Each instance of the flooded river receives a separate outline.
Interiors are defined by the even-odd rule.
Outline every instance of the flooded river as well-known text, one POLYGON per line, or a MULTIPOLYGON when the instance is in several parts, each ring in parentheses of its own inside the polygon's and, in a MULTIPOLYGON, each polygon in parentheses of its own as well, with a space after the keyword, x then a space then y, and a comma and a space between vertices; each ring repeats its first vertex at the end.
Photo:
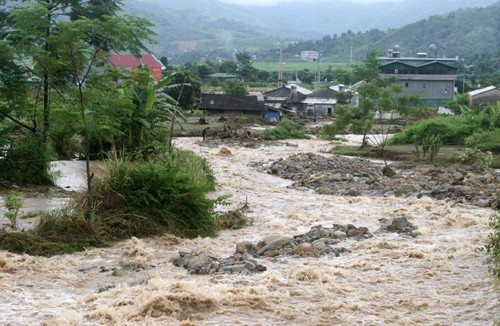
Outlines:
POLYGON ((419 199, 352 197, 318 195, 309 190, 286 188, 291 182, 258 171, 248 166, 249 162, 283 158, 299 152, 319 152, 332 146, 329 142, 314 140, 288 141, 296 146, 272 146, 255 149, 228 147, 229 151, 199 146, 197 138, 176 139, 176 146, 194 151, 207 158, 215 172, 219 186, 218 194, 231 194, 234 206, 247 201, 252 225, 239 230, 223 231, 217 238, 180 239, 169 235, 147 239, 132 239, 105 249, 89 249, 85 252, 49 258, 34 257, 0 252, 0 324, 5 325, 491 325, 498 315, 498 295, 493 288, 487 270, 487 255, 479 250, 485 243, 488 231, 488 220, 493 210, 438 201, 428 198, 419 199), (181 250, 206 250, 222 258, 233 254, 237 243, 246 240, 255 242, 271 235, 291 236, 305 232, 317 225, 330 226, 334 223, 367 226, 375 237, 363 241, 347 240, 341 245, 353 251, 337 257, 303 258, 281 257, 258 260, 268 268, 265 272, 247 276, 233 275, 190 275, 181 267, 174 266, 170 261, 181 250), (415 238, 394 233, 375 233, 380 226, 379 219, 406 216, 421 234, 415 238), (125 268, 138 265, 144 268, 125 268))

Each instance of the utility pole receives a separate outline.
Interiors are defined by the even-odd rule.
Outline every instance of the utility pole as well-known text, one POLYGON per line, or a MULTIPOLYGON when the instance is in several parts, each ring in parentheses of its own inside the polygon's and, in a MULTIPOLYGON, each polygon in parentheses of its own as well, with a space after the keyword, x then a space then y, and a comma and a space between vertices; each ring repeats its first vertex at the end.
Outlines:
POLYGON ((466 93, 465 92, 465 82, 466 66, 466 59, 464 59, 466 58, 462 59, 463 63, 463 77, 462 94, 466 93))
POLYGON ((317 66, 316 79, 316 91, 319 91, 320 89, 320 65, 319 65, 322 54, 318 54, 318 55, 316 59, 317 66))
POLYGON ((349 66, 349 70, 350 80, 352 77, 352 65, 353 57, 353 53, 352 42, 350 45, 350 57, 349 66))
POLYGON ((466 64, 466 59, 464 58, 462 59, 463 63, 463 81, 462 90, 462 94, 465 94, 465 84, 466 74, 466 70, 473 67, 474 66, 473 64, 468 66, 466 64))
POLYGON ((283 85, 283 66, 284 62, 283 55, 283 42, 280 42, 279 45, 279 64, 278 83, 278 87, 282 87, 283 85))

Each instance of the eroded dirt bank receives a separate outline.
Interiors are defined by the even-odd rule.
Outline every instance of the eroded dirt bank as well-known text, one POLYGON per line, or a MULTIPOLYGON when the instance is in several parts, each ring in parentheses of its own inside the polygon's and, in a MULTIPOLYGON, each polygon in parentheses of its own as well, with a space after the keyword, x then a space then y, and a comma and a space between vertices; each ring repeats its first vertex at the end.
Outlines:
POLYGON ((218 193, 230 193, 235 204, 247 202, 253 224, 240 230, 224 231, 216 238, 186 240, 168 236, 151 239, 131 239, 112 248, 90 250, 78 254, 48 258, 37 258, 0 252, 0 323, 16 325, 34 324, 57 325, 367 325, 490 325, 497 315, 498 295, 493 290, 486 270, 487 256, 476 249, 483 247, 488 230, 487 222, 493 210, 427 197, 378 197, 319 194, 306 187, 292 188, 291 181, 264 172, 266 164, 299 153, 319 153, 333 145, 322 140, 293 141, 272 146, 249 148, 222 146, 199 146, 199 139, 185 138, 175 140, 178 147, 190 149, 206 157, 213 167, 220 185, 218 193), (190 275, 183 267, 172 264, 179 252, 203 251, 220 258, 233 255, 237 244, 246 241, 254 244, 269 236, 289 237, 307 232, 318 224, 330 229, 335 224, 352 224, 365 227, 374 235, 363 239, 347 238, 340 245, 347 250, 338 256, 333 255, 296 257, 290 256, 258 257, 257 262, 267 267, 265 271, 244 276, 236 274, 190 275), (389 219, 403 217, 418 228, 418 236, 412 236, 395 232, 374 232, 380 228, 380 219, 389 219))

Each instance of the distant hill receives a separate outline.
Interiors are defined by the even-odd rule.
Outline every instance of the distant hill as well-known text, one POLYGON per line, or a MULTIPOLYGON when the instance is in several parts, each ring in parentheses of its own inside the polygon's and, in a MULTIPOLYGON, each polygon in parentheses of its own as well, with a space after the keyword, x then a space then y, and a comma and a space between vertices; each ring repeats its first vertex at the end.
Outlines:
MULTIPOLYGON (((145 16, 155 23, 159 44, 152 47, 158 54, 185 55, 189 52, 196 50, 212 55, 244 50, 253 51, 266 48, 275 47, 278 40, 289 41, 318 39, 325 35, 331 35, 349 31, 356 33, 375 29, 388 30, 431 16, 466 7, 482 7, 499 1, 491 0, 409 0, 378 2, 370 4, 364 4, 342 0, 335 1, 323 0, 310 1, 300 0, 285 4, 270 6, 246 6, 225 4, 215 0, 124 0, 125 11, 145 16)), ((439 42, 436 38, 433 42, 439 42)))
MULTIPOLYGON (((382 31, 375 29, 362 33, 345 32, 339 35, 328 35, 317 41, 304 41, 289 45, 284 51, 289 55, 294 55, 303 50, 315 50, 321 52, 325 56, 341 61, 346 61, 350 59, 352 45, 354 60, 362 60, 368 52, 374 49, 384 52, 398 44, 401 50, 401 56, 415 56, 417 52, 430 52, 429 46, 434 43, 437 47, 437 55, 441 57, 466 57, 478 54, 490 54, 497 53, 500 49, 500 1, 485 8, 474 8, 462 9, 442 15, 435 15, 423 20, 398 28, 382 31)), ((268 51, 268 58, 276 57, 272 51, 268 51)), ((265 53, 260 55, 266 57, 265 53)))

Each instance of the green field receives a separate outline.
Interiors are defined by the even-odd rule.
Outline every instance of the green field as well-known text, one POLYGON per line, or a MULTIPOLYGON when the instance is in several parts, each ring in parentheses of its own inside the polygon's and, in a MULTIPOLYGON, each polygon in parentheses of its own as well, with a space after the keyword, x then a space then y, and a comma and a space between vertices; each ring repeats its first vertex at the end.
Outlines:
MULTIPOLYGON (((316 62, 295 61, 293 62, 287 62, 283 64, 283 72, 294 72, 302 70, 307 69, 311 71, 315 71, 318 66, 316 62)), ((262 70, 272 72, 279 72, 280 68, 279 62, 274 63, 258 62, 253 62, 253 67, 262 70)), ((319 63, 320 68, 322 71, 326 70, 330 65, 334 68, 347 68, 347 64, 344 62, 329 62, 325 61, 319 63)))

